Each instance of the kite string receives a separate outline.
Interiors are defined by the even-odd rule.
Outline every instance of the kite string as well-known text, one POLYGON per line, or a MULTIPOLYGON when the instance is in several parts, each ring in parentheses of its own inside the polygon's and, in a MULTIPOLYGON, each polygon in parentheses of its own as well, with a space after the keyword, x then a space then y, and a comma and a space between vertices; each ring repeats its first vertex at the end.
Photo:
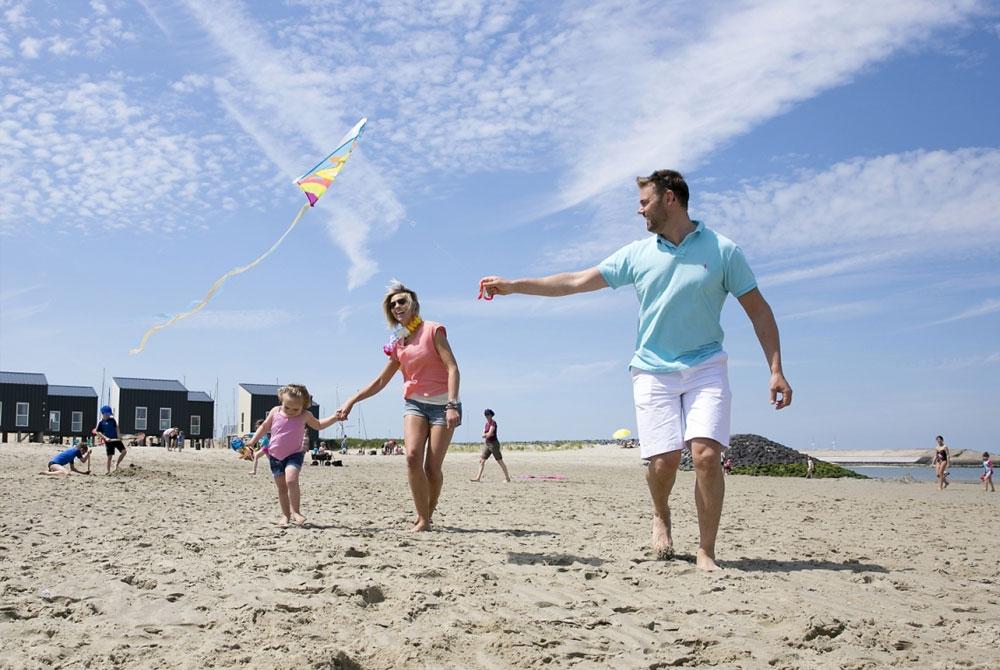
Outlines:
POLYGON ((299 211, 287 229, 268 250, 249 264, 232 269, 215 281, 202 300, 194 307, 187 311, 173 316, 165 322, 153 326, 146 331, 137 347, 130 350, 130 356, 142 352, 149 338, 158 331, 166 328, 179 321, 195 314, 205 307, 222 285, 231 277, 242 273, 253 268, 273 253, 294 228, 310 205, 307 201, 299 211))

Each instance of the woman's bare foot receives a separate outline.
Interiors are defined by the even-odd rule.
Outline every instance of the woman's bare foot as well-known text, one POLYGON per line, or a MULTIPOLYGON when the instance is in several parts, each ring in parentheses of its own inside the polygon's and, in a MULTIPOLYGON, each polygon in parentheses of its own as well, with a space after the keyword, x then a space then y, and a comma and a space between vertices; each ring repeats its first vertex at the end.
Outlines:
POLYGON ((723 569, 716 563, 714 555, 710 555, 702 549, 700 547, 697 551, 696 562, 696 567, 701 570, 706 571, 720 571, 723 569))
POLYGON ((674 554, 674 550, 672 544, 672 539, 669 527, 660 516, 653 515, 651 547, 657 559, 666 560, 673 558, 674 554))
POLYGON ((304 516, 298 513, 292 513, 290 519, 293 524, 301 526, 305 523, 306 519, 304 516))
POLYGON ((480 482, 481 480, 477 478, 470 478, 470 482, 480 482))
POLYGON ((276 523, 277 526, 281 528, 287 528, 289 525, 289 521, 288 517, 282 516, 276 523))
POLYGON ((411 528, 411 532, 422 532, 430 530, 431 522, 423 519, 418 519, 415 523, 413 527, 411 528))

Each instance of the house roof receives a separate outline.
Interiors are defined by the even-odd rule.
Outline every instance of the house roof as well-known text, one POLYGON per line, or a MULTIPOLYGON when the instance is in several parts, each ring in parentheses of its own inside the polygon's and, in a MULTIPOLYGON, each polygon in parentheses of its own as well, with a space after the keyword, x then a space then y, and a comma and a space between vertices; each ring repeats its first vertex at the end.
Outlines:
POLYGON ((187 389, 177 380, 137 378, 113 377, 113 381, 117 384, 120 389, 133 390, 176 391, 186 393, 187 389))
POLYGON ((32 373, 14 372, 0 371, 0 383, 7 384, 34 385, 40 385, 47 386, 48 382, 44 374, 40 373, 32 373))
POLYGON ((98 394, 92 387, 86 386, 75 386, 49 385, 48 390, 48 395, 53 396, 78 397, 97 398, 98 394))
MULTIPOLYGON (((272 384, 261 384, 239 383, 238 386, 255 396, 266 396, 277 397, 277 393, 281 386, 272 384)), ((313 396, 311 407, 319 407, 317 399, 313 396)))
POLYGON ((205 392, 201 391, 189 391, 187 398, 189 402, 214 402, 212 398, 205 392))
POLYGON ((239 386, 253 395, 267 395, 276 396, 278 391, 281 387, 279 385, 267 384, 262 384, 240 383, 239 386))

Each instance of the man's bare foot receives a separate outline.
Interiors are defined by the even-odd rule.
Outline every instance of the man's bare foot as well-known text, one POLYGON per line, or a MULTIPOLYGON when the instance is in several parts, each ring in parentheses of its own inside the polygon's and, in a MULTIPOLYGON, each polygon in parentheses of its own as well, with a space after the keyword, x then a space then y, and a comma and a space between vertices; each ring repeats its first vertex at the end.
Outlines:
POLYGON ((470 478, 470 482, 480 482, 481 480, 477 478, 470 478))
POLYGON ((653 515, 651 547, 657 559, 666 560, 673 558, 674 554, 670 529, 666 522, 659 516, 653 515))
POLYGON ((303 525, 307 519, 302 515, 297 513, 293 513, 290 518, 291 522, 296 525, 303 525))
POLYGON ((720 571, 723 569, 715 562, 715 557, 710 555, 702 549, 700 547, 697 551, 696 560, 696 567, 701 570, 706 571, 720 571))

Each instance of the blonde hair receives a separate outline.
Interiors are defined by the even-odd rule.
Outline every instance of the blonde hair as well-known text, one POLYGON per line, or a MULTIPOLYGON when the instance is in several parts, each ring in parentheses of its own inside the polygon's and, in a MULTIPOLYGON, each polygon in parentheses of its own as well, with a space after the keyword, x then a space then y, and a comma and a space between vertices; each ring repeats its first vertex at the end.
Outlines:
POLYGON ((384 314, 390 328, 394 328, 399 323, 393 314, 389 302, 392 296, 401 293, 405 293, 409 295, 413 305, 413 312, 414 316, 418 316, 420 312, 420 307, 417 295, 413 290, 406 287, 403 283, 393 278, 388 285, 382 303, 384 314))
POLYGON ((312 399, 310 394, 304 385, 296 384, 287 384, 278 389, 277 396, 280 402, 286 394, 289 398, 296 399, 300 399, 303 403, 303 410, 308 410, 312 403, 312 399))

